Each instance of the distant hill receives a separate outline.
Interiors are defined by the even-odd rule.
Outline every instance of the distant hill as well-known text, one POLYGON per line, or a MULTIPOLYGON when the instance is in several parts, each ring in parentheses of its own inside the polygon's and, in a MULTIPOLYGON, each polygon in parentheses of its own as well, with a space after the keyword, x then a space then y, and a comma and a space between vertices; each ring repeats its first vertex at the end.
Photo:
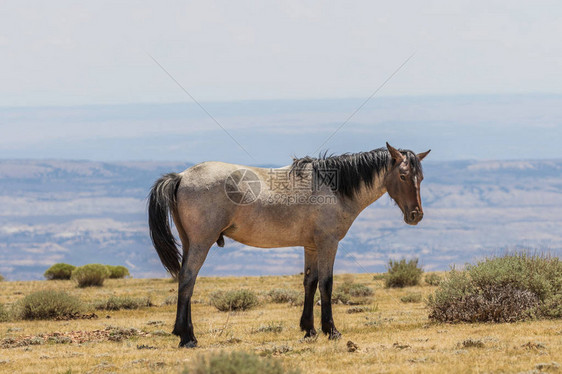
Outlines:
MULTIPOLYGON (((537 161, 478 161, 426 162, 422 194, 426 216, 420 225, 413 227, 404 224, 399 209, 385 196, 362 213, 341 244, 336 265, 337 272, 384 271, 384 265, 390 257, 418 256, 426 269, 446 269, 452 264, 459 264, 509 249, 528 248, 562 254, 562 230, 560 216, 562 209, 562 160, 537 161)), ((190 164, 169 162, 111 162, 40 160, 2 160, 0 166, 0 273, 10 280, 39 279, 46 268, 56 262, 66 262, 78 265, 95 262, 127 265, 135 277, 157 277, 166 274, 150 242, 146 221, 146 197, 150 187, 161 173, 184 170, 190 164)), ((288 274, 302 271, 302 248, 260 249, 245 246, 227 239, 225 248, 213 247, 202 270, 203 275, 239 275, 288 274)))

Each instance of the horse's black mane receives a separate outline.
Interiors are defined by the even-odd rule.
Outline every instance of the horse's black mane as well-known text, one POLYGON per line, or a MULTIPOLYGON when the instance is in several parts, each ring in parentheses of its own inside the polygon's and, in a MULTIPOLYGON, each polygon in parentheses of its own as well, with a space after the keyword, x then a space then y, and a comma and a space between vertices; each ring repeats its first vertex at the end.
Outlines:
MULTIPOLYGON (((367 187, 371 187, 375 176, 388 169, 394 161, 391 157, 390 152, 385 148, 379 148, 371 151, 351 154, 347 153, 340 155, 332 155, 322 154, 317 158, 306 156, 302 158, 294 158, 291 168, 291 173, 295 173, 296 176, 302 176, 307 165, 311 164, 313 172, 312 177, 313 188, 318 188, 324 184, 329 185, 333 191, 342 196, 353 198, 354 193, 360 189, 363 182, 367 187)), ((407 159, 413 173, 422 173, 421 163, 416 154, 409 150, 401 150, 400 151, 407 159)))

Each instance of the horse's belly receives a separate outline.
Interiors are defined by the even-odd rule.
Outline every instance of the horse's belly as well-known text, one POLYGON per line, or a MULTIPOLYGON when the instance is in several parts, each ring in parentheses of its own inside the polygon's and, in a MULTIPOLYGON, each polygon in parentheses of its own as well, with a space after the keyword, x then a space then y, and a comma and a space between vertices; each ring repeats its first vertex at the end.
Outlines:
POLYGON ((270 227, 260 227, 263 225, 245 225, 241 226, 235 226, 226 230, 224 235, 243 244, 256 247, 267 248, 283 247, 302 246, 309 244, 307 239, 298 228, 288 227, 280 227, 276 228, 270 227))

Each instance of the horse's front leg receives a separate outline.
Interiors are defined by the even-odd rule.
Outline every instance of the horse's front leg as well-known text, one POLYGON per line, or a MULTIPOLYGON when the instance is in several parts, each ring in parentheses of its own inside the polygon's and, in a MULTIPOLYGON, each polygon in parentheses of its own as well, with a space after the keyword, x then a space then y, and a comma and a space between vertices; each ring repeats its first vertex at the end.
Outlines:
POLYGON ((197 340, 194 335, 191 314, 191 299, 197 275, 206 257, 211 245, 195 245, 191 244, 187 250, 184 250, 184 257, 179 275, 177 314, 173 334, 180 336, 180 347, 185 347, 190 348, 197 346, 197 340))
POLYGON ((341 333, 336 328, 333 320, 331 299, 333 284, 333 267, 338 245, 338 241, 327 241, 323 240, 318 246, 318 261, 319 285, 321 296, 321 308, 322 330, 324 333, 329 335, 329 339, 337 339, 341 337, 341 333))
POLYGON ((314 308, 314 298, 318 283, 318 265, 316 248, 305 247, 305 256, 304 279, 303 283, 305 295, 303 310, 300 322, 301 330, 305 331, 305 338, 315 336, 316 332, 314 325, 313 306, 314 308))

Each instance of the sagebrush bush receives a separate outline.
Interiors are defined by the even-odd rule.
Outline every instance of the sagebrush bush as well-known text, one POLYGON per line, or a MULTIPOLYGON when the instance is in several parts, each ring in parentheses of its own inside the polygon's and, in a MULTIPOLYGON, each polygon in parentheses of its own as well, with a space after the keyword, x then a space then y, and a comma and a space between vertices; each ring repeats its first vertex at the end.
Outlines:
POLYGON ((279 322, 269 322, 268 324, 259 326, 258 328, 252 330, 253 333, 279 333, 283 331, 283 324, 279 322))
POLYGON ((117 266, 110 265, 106 265, 109 271, 109 278, 114 279, 121 279, 130 276, 129 270, 124 266, 119 265, 117 266))
POLYGON ((83 303, 77 298, 68 294, 64 291, 44 290, 35 292, 25 297, 16 304, 17 317, 27 320, 62 319, 77 317, 84 309, 83 303))
POLYGON ((417 258, 407 261, 404 259, 397 261, 389 260, 387 275, 385 275, 385 285, 387 288, 396 287, 400 288, 419 285, 423 270, 418 267, 418 259, 417 258))
POLYGON ((338 290, 343 293, 349 294, 350 296, 357 297, 363 297, 372 296, 374 293, 372 289, 365 285, 361 283, 345 282, 338 286, 338 290))
POLYGON ((77 282, 79 287, 102 286, 104 282, 109 276, 110 274, 107 266, 99 264, 89 264, 76 268, 72 273, 71 279, 77 282))
POLYGON ((266 357, 261 357, 254 353, 250 353, 236 351, 232 352, 223 352, 213 353, 208 355, 200 356, 198 358, 192 366, 184 369, 183 374, 216 374, 297 374, 301 372, 297 370, 286 370, 279 362, 272 358, 266 357))
POLYGON ((0 303, 0 322, 5 322, 10 320, 11 315, 6 306, 5 305, 0 303))
POLYGON ((162 304, 163 305, 176 305, 178 301, 178 296, 176 295, 170 295, 165 298, 162 304))
POLYGON ((279 289, 273 289, 268 292, 268 295, 272 302, 277 303, 289 303, 294 304, 298 302, 300 294, 298 291, 290 289, 283 289, 277 288, 279 289))
POLYGON ((422 298, 422 297, 421 293, 410 293, 406 295, 405 295, 400 298, 401 301, 405 303, 416 303, 421 302, 422 298))
POLYGON ((331 302, 333 304, 349 304, 351 300, 351 296, 347 293, 342 292, 338 290, 337 290, 332 293, 331 302))
POLYGON ((45 271, 44 276, 47 280, 70 280, 72 272, 76 267, 72 265, 64 263, 58 263, 53 265, 45 271))
POLYGON ((438 286, 441 282, 443 278, 440 275, 433 273, 429 274, 426 274, 425 278, 425 282, 429 285, 434 286, 438 286))
POLYGON ((549 318, 562 318, 562 291, 560 291, 552 297, 547 299, 541 304, 539 306, 539 311, 538 309, 540 315, 549 318))
POLYGON ((230 311, 247 310, 259 305, 259 299, 255 292, 245 289, 222 291, 221 290, 213 292, 210 296, 210 304, 215 307, 220 311, 230 311))
POLYGON ((430 311, 430 318, 440 321, 453 322, 463 321, 472 322, 482 321, 497 322, 511 322, 536 317, 558 318, 562 317, 562 263, 559 258, 539 255, 528 255, 524 253, 516 253, 500 257, 492 258, 479 262, 475 265, 467 265, 464 271, 452 271, 447 279, 442 282, 434 295, 429 296, 428 304, 430 311))
POLYGON ((123 309, 128 310, 138 309, 140 308, 153 306, 149 297, 138 298, 134 298, 125 296, 120 297, 118 296, 112 296, 105 300, 97 302, 93 305, 96 310, 109 310, 114 311, 123 309))

